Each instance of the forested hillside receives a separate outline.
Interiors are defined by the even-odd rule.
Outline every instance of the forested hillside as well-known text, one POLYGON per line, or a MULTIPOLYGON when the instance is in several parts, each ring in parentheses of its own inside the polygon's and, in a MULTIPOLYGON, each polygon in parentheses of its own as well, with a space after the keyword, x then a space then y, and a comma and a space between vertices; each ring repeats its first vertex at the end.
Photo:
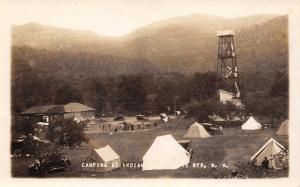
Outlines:
MULTIPOLYGON (((76 101, 84 103, 104 113, 153 113, 164 112, 170 107, 173 111, 175 97, 179 109, 190 102, 199 102, 213 97, 215 91, 215 67, 217 59, 217 44, 216 31, 220 28, 231 28, 233 20, 219 17, 203 15, 193 15, 191 16, 175 18, 154 23, 121 37, 104 37, 88 31, 80 31, 58 28, 31 23, 12 27, 12 110, 14 115, 31 106, 76 101)), ((255 106, 260 102, 269 102, 274 105, 274 103, 287 111, 288 85, 288 55, 287 16, 277 17, 273 15, 260 15, 235 19, 235 42, 240 73, 241 89, 243 102, 249 105, 249 112, 259 113, 255 106)))

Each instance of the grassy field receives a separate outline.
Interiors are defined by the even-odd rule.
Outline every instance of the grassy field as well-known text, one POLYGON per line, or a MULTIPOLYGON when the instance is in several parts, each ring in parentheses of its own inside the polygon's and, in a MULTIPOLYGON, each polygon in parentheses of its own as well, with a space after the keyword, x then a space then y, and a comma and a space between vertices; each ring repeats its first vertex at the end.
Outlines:
MULTIPOLYGON (((89 144, 84 143, 79 149, 69 150, 65 150, 65 155, 72 161, 72 170, 68 172, 59 172, 51 174, 47 177, 83 177, 114 178, 112 177, 124 178, 147 177, 147 178, 158 177, 175 177, 188 178, 192 177, 211 178, 226 178, 232 169, 237 169, 240 173, 249 177, 261 177, 261 175, 252 174, 247 171, 247 163, 252 155, 271 137, 277 140, 285 146, 288 146, 288 137, 278 137, 275 133, 275 129, 266 129, 250 133, 241 131, 239 127, 227 128, 223 128, 223 135, 218 135, 203 139, 192 139, 192 147, 194 154, 191 163, 204 163, 208 168, 193 168, 191 164, 188 168, 182 168, 175 170, 147 171, 142 171, 141 168, 120 168, 111 172, 101 173, 84 173, 81 164, 89 154, 92 147, 101 147, 110 144, 113 149, 120 155, 123 162, 128 162, 141 163, 144 155, 154 140, 156 136, 170 134, 177 140, 188 139, 183 137, 189 124, 192 124, 193 119, 177 119, 169 122, 155 129, 147 129, 133 132, 101 133, 88 133, 90 140, 89 144), (210 168, 211 162, 219 166, 226 162, 230 168, 210 168)), ((31 158, 17 158, 13 160, 13 169, 12 167, 13 176, 27 176, 25 169, 32 160, 31 158)), ((272 170, 267 177, 286 177, 288 174, 288 170, 272 170)))

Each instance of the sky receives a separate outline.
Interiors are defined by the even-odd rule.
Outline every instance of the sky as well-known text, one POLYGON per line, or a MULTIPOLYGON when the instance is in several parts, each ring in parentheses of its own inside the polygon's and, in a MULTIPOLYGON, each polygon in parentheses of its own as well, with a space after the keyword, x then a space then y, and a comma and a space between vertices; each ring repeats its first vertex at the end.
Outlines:
POLYGON ((10 23, 15 25, 24 24, 29 22, 33 22, 67 28, 83 30, 90 30, 105 36, 119 36, 124 35, 140 27, 156 21, 178 16, 182 16, 194 14, 208 14, 231 18, 240 17, 258 14, 287 14, 291 8, 298 0, 59 0, 9 0, 7 12, 10 23))

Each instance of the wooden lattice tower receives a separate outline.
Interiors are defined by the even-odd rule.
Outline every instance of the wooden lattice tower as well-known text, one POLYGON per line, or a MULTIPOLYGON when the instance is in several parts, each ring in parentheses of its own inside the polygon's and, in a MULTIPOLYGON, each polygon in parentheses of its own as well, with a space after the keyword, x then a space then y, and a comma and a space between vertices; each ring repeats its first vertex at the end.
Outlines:
POLYGON ((217 32, 217 36, 219 40, 218 47, 218 51, 217 72, 220 79, 217 84, 217 89, 221 89, 233 93, 234 98, 239 99, 240 97, 240 93, 238 83, 239 82, 238 77, 238 65, 236 59, 236 55, 234 43, 234 32, 231 30, 227 30, 223 31, 217 32))

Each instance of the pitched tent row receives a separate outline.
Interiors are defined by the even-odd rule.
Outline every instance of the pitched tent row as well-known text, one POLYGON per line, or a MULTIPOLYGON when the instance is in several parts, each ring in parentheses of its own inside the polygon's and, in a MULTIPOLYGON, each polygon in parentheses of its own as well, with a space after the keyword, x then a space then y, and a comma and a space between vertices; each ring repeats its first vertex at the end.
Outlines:
MULTIPOLYGON (((158 136, 154 141, 148 150, 145 154, 143 158, 143 166, 142 170, 160 170, 173 169, 177 169, 189 163, 190 161, 190 153, 185 150, 173 137, 172 135, 165 135, 163 136, 158 136)), ((95 163, 99 165, 91 167, 85 167, 83 172, 105 172, 113 170, 121 167, 121 158, 109 145, 105 145, 107 146, 97 149, 93 149, 87 158, 85 162, 88 163, 95 163)))
MULTIPOLYGON (((189 164, 190 160, 190 153, 188 152, 175 140, 173 136, 169 134, 170 135, 157 136, 150 147, 147 151, 143 157, 143 171, 148 170, 160 170, 177 169, 185 165, 189 164)), ((86 168, 85 171, 92 172, 103 172, 112 170, 121 167, 121 160, 119 155, 107 144, 105 147, 97 149, 93 149, 89 156, 87 161, 90 161, 100 163, 104 163, 107 167, 100 167, 86 168)), ((285 151, 285 147, 272 138, 271 138, 251 157, 251 161, 255 162, 255 165, 260 166, 265 157, 272 161, 269 162, 269 167, 277 169, 281 168, 282 165, 276 156, 277 155, 285 151)), ((184 136, 190 138, 202 138, 211 137, 204 127, 200 123, 194 122, 189 128, 184 136)), ((251 116, 244 125, 246 125, 241 129, 252 130, 260 129, 261 125, 251 116)), ((281 128, 287 128, 288 121, 286 121, 282 124, 281 128)))

